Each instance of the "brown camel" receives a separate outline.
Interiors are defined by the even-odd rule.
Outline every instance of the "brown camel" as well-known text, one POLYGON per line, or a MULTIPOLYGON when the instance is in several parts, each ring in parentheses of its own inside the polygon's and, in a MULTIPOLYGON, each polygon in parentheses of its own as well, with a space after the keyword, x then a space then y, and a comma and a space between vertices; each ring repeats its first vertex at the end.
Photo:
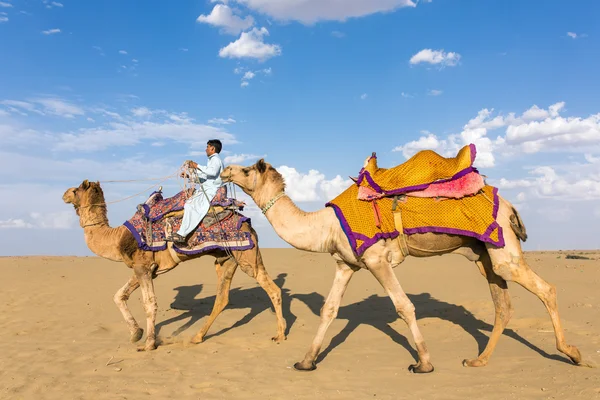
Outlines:
MULTIPOLYGON (((337 262, 337 269, 332 287, 321 311, 321 322, 311 345, 303 360, 293 366, 298 370, 316 370, 315 361, 322 345, 326 331, 337 314, 343 295, 354 272, 363 269, 369 270, 381 284, 391 299, 400 317, 407 323, 415 343, 419 361, 408 369, 416 373, 426 373, 434 370, 426 344, 417 324, 415 308, 403 290, 392 269, 405 259, 397 239, 382 239, 367 249, 360 258, 356 256, 332 208, 328 207, 315 212, 305 212, 299 209, 285 193, 285 184, 282 175, 262 159, 250 167, 231 165, 225 168, 221 175, 223 181, 236 183, 255 201, 280 237, 295 248, 315 252, 329 252, 337 262)), ((505 246, 500 248, 467 236, 433 233, 414 234, 407 237, 410 256, 427 257, 451 253, 460 254, 475 262, 488 282, 495 308, 495 320, 493 329, 486 348, 476 359, 463 360, 463 366, 485 366, 513 312, 507 287, 507 280, 515 281, 539 297, 549 312, 554 327, 557 348, 578 365, 583 364, 579 349, 566 343, 557 307, 556 289, 531 270, 525 261, 519 240, 526 240, 525 228, 517 212, 509 202, 500 198, 498 221, 504 232, 505 246)))
POLYGON ((277 343, 285 339, 286 324, 282 313, 281 290, 270 278, 264 266, 258 244, 258 237, 251 225, 244 221, 241 230, 250 232, 255 245, 252 249, 241 251, 230 251, 231 256, 222 250, 214 250, 192 256, 180 254, 173 257, 168 249, 155 252, 141 250, 131 232, 123 225, 111 229, 107 216, 107 209, 102 189, 99 183, 85 181, 78 187, 68 189, 63 196, 63 202, 73 204, 80 219, 80 225, 84 230, 85 239, 89 249, 97 255, 112 261, 122 261, 135 273, 124 286, 115 293, 114 299, 126 322, 131 334, 131 342, 135 343, 141 339, 143 332, 129 310, 126 303, 132 293, 141 286, 144 307, 146 312, 147 328, 146 345, 138 350, 153 350, 157 347, 155 325, 157 306, 153 283, 154 278, 173 269, 181 262, 207 255, 214 256, 217 276, 217 288, 216 299, 211 313, 205 324, 192 339, 192 343, 201 343, 212 324, 228 303, 231 282, 238 265, 249 276, 256 279, 258 283, 268 294, 273 304, 277 319, 277 335, 271 339, 277 343))

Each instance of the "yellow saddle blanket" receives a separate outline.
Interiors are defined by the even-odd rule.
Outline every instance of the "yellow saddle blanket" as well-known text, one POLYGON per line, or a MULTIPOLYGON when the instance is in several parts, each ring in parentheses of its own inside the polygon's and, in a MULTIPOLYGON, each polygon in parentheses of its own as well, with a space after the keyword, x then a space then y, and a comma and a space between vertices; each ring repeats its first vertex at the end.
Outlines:
POLYGON ((376 192, 388 196, 426 189, 432 183, 440 183, 454 180, 476 170, 473 165, 476 155, 476 146, 471 144, 461 148, 456 157, 448 158, 443 157, 431 150, 421 150, 405 162, 393 168, 388 169, 378 168, 376 156, 372 156, 365 167, 361 169, 356 184, 360 186, 367 186, 376 192))
MULTIPOLYGON (((450 181, 475 170, 472 166, 475 155, 475 145, 464 146, 455 158, 444 158, 431 151, 426 150, 418 153, 405 163, 391 169, 381 169, 376 167, 376 161, 373 156, 366 167, 362 169, 357 182, 325 205, 333 208, 352 247, 358 256, 380 239, 395 238, 399 235, 395 225, 392 207, 394 195, 426 189, 431 183, 445 180, 450 181), (374 190, 386 196, 370 201, 358 200, 358 194, 360 185, 368 185, 374 190)), ((396 204, 401 214, 404 234, 409 235, 419 233, 433 232, 469 236, 500 247, 504 246, 502 229, 496 221, 499 204, 497 188, 486 185, 477 194, 458 199, 402 196, 404 198, 396 204)))

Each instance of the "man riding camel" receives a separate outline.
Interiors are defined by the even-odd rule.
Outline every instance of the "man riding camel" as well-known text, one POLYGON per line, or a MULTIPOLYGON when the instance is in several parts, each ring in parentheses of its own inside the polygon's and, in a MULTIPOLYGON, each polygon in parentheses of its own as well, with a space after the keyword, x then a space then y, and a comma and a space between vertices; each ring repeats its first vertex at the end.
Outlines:
POLYGON ((210 207, 210 203, 216 194, 218 189, 223 185, 220 175, 224 168, 223 163, 219 155, 223 146, 220 140, 212 139, 207 142, 206 151, 208 162, 206 166, 201 166, 193 161, 187 161, 187 167, 196 173, 200 187, 198 191, 185 202, 181 226, 179 230, 171 235, 166 240, 178 243, 185 243, 187 235, 194 230, 206 215, 210 207))

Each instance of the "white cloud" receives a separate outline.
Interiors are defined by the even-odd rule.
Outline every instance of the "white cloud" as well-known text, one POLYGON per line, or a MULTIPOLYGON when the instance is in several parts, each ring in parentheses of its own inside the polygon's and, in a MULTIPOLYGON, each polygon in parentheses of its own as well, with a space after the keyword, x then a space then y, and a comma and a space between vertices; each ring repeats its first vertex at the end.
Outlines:
POLYGON ((459 62, 461 58, 460 54, 453 52, 445 52, 443 49, 441 50, 423 49, 411 57, 410 64, 415 65, 421 63, 427 63, 435 65, 439 65, 443 67, 448 66, 456 66, 459 62))
POLYGON ((266 75, 271 75, 272 73, 272 68, 268 67, 270 68, 263 69, 262 72, 266 75))
MULTIPOLYGON (((117 146, 133 146, 148 141, 152 142, 169 140, 175 142, 188 144, 193 147, 203 145, 208 139, 218 138, 227 143, 236 143, 234 136, 223 129, 207 125, 197 124, 184 115, 168 114, 161 120, 150 121, 146 120, 141 122, 135 121, 114 122, 102 127, 94 128, 84 128, 73 132, 58 134, 58 141, 53 148, 58 151, 82 151, 93 152, 117 146)), ((152 116, 157 116, 157 113, 152 112, 152 116)))
POLYGON ((353 182, 349 179, 344 179, 339 175, 330 180, 326 180, 324 174, 316 170, 310 170, 307 175, 299 172, 294 168, 283 165, 277 168, 283 177, 286 183, 286 193, 295 201, 301 202, 304 201, 327 201, 332 199, 338 195, 344 190, 348 188, 353 182))
POLYGON ((227 164, 240 164, 247 161, 253 160, 257 160, 261 158, 265 158, 267 156, 265 155, 243 154, 234 154, 232 155, 226 156, 223 161, 227 164))
POLYGON ((366 93, 362 93, 364 94, 361 94, 360 98, 361 100, 365 100, 368 96, 368 94, 366 93))
POLYGON ((5 2, 1 2, 0 0, 0 7, 5 8, 12 8, 13 6, 12 4, 5 2))
POLYGON ((573 39, 583 38, 588 36, 588 35, 584 33, 585 34, 578 34, 574 32, 567 32, 567 36, 571 37, 573 39))
POLYGON ((42 34, 47 35, 51 35, 56 34, 61 32, 61 30, 57 28, 53 28, 55 29, 51 29, 43 31, 42 30, 42 34))
POLYGON ((438 96, 442 94, 443 92, 444 91, 440 90, 433 89, 428 91, 428 95, 433 96, 438 96))
POLYGON ((127 51, 123 50, 119 50, 119 51, 118 53, 123 55, 127 55, 128 53, 127 51))
MULTIPOLYGON (((16 109, 20 109, 36 113, 42 115, 53 115, 68 118, 73 118, 78 115, 83 115, 85 114, 84 110, 80 107, 57 97, 47 97, 43 98, 38 98, 28 99, 28 101, 10 100, 6 100, 0 101, 0 104, 8 106, 11 111, 16 112, 16 109), (41 105, 41 109, 37 107, 41 105)), ((27 115, 23 113, 19 113, 22 115, 27 115)))
POLYGON ((67 118, 73 118, 77 115, 84 115, 84 110, 80 107, 68 102, 58 98, 39 98, 30 100, 43 106, 43 111, 48 114, 59 116, 67 118))
POLYGON ((197 18, 197 22, 209 24, 221 28, 223 32, 234 35, 236 35, 243 31, 248 29, 254 25, 254 20, 252 16, 248 16, 242 19, 242 18, 234 14, 231 8, 224 4, 216 4, 210 15, 201 15, 197 18))
POLYGON ((21 228, 32 228, 36 227, 33 224, 29 223, 22 219, 11 219, 13 218, 6 220, 0 220, 0 229, 21 228))
POLYGON ((264 36, 269 36, 269 31, 263 27, 260 29, 254 28, 248 32, 242 32, 239 39, 220 49, 219 56, 223 58, 253 58, 261 61, 265 61, 272 57, 281 55, 281 47, 278 45, 268 44, 264 43, 264 36))
POLYGON ((8 14, 0 12, 0 23, 4 23, 9 21, 9 19, 6 15, 8 14))
POLYGON ((410 94, 405 92, 401 92, 401 96, 405 98, 413 98, 414 96, 410 94))
POLYGON ((180 51, 184 52, 188 52, 190 50, 187 48, 179 48, 180 51))
POLYGON ((151 116, 153 112, 149 109, 146 107, 139 107, 132 109, 131 112, 134 116, 139 117, 147 117, 151 116))
POLYGON ((1 109, 0 110, 0 117, 6 117, 10 116, 10 113, 8 111, 1 109))
POLYGON ((65 6, 61 3, 53 1, 52 3, 51 1, 51 5, 56 7, 60 7, 61 8, 65 6))
POLYGON ((15 219, 11 218, 5 221, 0 220, 0 229, 4 228, 5 229, 21 229, 25 228, 30 229, 70 229, 78 226, 78 220, 76 214, 71 210, 67 211, 46 214, 42 214, 37 212, 31 212, 27 220, 19 218, 15 219))
POLYGON ((208 121, 209 124, 220 125, 226 125, 236 123, 236 120, 232 118, 228 117, 230 118, 213 118, 208 121))
POLYGON ((331 34, 333 37, 340 38, 340 39, 345 37, 346 35, 342 32, 334 30, 334 31, 331 32, 331 34))
POLYGON ((249 86, 249 82, 247 81, 242 81, 240 85, 242 88, 245 87, 249 86))
POLYGON ((335 0, 305 0, 301 1, 295 0, 234 0, 237 2, 253 10, 266 15, 280 21, 287 21, 291 20, 298 21, 305 24, 312 24, 319 21, 344 21, 350 18, 357 17, 361 17, 376 13, 391 12, 402 7, 416 7, 416 3, 411 0, 347 0, 343 1, 335 0))

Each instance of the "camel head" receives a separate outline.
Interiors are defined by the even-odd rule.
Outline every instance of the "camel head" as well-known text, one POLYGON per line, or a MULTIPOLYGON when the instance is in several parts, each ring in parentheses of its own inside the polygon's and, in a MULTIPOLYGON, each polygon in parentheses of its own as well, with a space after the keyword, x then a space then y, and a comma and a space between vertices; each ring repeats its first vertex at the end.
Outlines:
POLYGON ((230 165, 225 168, 221 174, 221 179, 225 182, 232 182, 241 188, 244 192, 252 197, 255 201, 258 200, 255 196, 262 194, 262 196, 269 196, 281 192, 285 190, 285 183, 282 175, 274 168, 270 164, 265 162, 264 159, 261 159, 253 165, 246 167, 238 165, 230 165))
POLYGON ((99 182, 89 182, 88 180, 84 180, 79 187, 75 187, 67 189, 62 198, 65 203, 73 205, 78 215, 80 207, 90 207, 94 205, 104 205, 105 202, 103 192, 100 186, 99 182))

